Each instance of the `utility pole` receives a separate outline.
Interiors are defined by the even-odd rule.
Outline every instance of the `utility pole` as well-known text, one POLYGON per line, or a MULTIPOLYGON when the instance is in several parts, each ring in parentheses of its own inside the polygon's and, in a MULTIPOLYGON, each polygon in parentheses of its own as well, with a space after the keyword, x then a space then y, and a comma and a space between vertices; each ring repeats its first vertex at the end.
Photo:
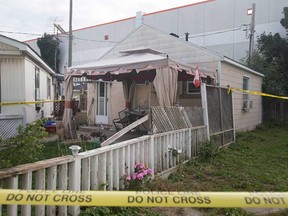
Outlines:
POLYGON ((68 67, 71 67, 72 65, 72 42, 73 38, 72 33, 72 16, 73 0, 70 0, 69 18, 69 39, 68 54, 68 67))
POLYGON ((255 12, 256 6, 254 2, 252 5, 252 14, 250 28, 249 44, 249 63, 250 61, 251 56, 252 58, 254 44, 254 40, 255 24, 255 14, 256 10, 255 12))

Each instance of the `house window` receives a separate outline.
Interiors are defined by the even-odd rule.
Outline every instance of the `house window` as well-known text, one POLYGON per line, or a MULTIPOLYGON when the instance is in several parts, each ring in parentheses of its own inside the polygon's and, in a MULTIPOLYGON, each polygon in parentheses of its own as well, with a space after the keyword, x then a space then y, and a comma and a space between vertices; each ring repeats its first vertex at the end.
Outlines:
POLYGON ((193 82, 194 81, 187 81, 187 94, 199 94, 200 92, 200 87, 198 88, 196 88, 193 82))
MULTIPOLYGON (((243 92, 243 102, 242 111, 246 112, 249 111, 252 107, 253 109, 253 102, 254 101, 250 100, 250 97, 248 93, 243 92)), ((245 76, 243 76, 243 84, 242 89, 245 90, 250 90, 250 78, 245 76)))
POLYGON ((38 101, 40 98, 40 69, 36 67, 35 68, 35 101, 38 101))
POLYGON ((47 99, 51 99, 51 79, 47 77, 47 99))
MULTIPOLYGON (((242 89, 245 90, 250 90, 250 78, 245 76, 243 76, 243 85, 242 89)), ((243 100, 249 100, 249 94, 245 93, 243 93, 243 100)))

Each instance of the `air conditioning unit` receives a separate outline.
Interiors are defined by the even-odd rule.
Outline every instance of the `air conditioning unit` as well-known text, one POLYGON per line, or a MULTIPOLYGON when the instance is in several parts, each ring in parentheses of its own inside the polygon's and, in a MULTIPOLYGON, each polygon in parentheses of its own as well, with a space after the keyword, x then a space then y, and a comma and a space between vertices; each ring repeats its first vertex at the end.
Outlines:
POLYGON ((244 111, 249 111, 252 107, 253 109, 253 101, 251 100, 243 100, 243 104, 242 109, 244 111))

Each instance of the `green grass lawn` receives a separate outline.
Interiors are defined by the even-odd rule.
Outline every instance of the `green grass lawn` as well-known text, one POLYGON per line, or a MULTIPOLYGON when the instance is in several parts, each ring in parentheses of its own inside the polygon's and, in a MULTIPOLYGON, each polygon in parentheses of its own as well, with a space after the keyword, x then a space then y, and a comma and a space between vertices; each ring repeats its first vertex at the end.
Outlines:
MULTIPOLYGON (((166 179, 156 178, 149 187, 148 190, 161 191, 244 191, 253 192, 255 191, 288 192, 288 126, 274 125, 262 126, 253 131, 238 134, 236 143, 216 151, 214 157, 203 159, 203 157, 194 158, 185 164, 181 165, 176 173, 172 174, 166 179)), ((100 214, 104 212, 115 215, 163 215, 163 207, 160 212, 153 208, 141 208, 141 210, 126 208, 110 208, 104 207, 95 209, 87 208, 81 215, 97 215, 96 212, 100 214)), ((58 141, 45 143, 45 148, 40 159, 46 159, 71 154, 68 144, 59 143, 58 141)), ((224 215, 228 216, 253 215, 242 210, 243 209, 200 209, 204 215, 224 215)), ((77 144, 80 145, 83 151, 99 147, 99 143, 87 143, 81 142, 77 144)), ((280 216, 288 215, 288 210, 272 214, 269 216, 280 216)))
MULTIPOLYGON (((274 124, 262 126, 253 131, 241 133, 237 135, 237 142, 226 148, 218 150, 214 156, 205 160, 201 157, 196 158, 183 165, 181 165, 176 173, 172 174, 166 179, 156 178, 149 187, 148 190, 161 191, 241 191, 245 191, 252 192, 253 191, 288 192, 288 127, 274 124)), ((237 208, 228 208, 224 209, 216 208, 214 209, 197 209, 204 215, 212 216, 216 215, 235 216, 251 216, 256 214, 237 208)), ((149 212, 136 211, 134 215, 184 215, 183 209, 177 208, 143 208, 149 212)), ((118 214, 114 212, 113 215, 130 215, 131 208, 122 208, 118 214)), ((271 216, 283 216, 288 215, 288 209, 277 212, 268 214, 271 216)), ((85 216, 90 210, 95 213, 103 210, 101 208, 97 210, 97 208, 93 210, 88 208, 86 212, 82 212, 85 216)), ((110 211, 109 208, 104 207, 105 211, 110 211)))
POLYGON ((53 141, 45 143, 44 144, 43 154, 41 156, 40 160, 51 159, 49 158, 59 157, 72 154, 70 149, 68 148, 73 145, 77 145, 81 147, 81 149, 79 152, 87 151, 101 147, 100 141, 87 142, 83 141, 84 142, 79 142, 71 144, 62 143, 58 141, 53 141))
POLYGON ((220 150, 215 157, 210 160, 205 162, 195 159, 180 167, 178 172, 171 175, 165 183, 172 189, 182 190, 205 191, 275 191, 279 192, 288 191, 288 127, 265 127, 260 127, 254 131, 242 133, 237 135, 237 142, 229 147, 220 150))
MULTIPOLYGON (((167 180, 158 179, 153 183, 152 190, 189 191, 246 191, 250 192, 255 191, 284 192, 288 192, 288 127, 276 125, 272 126, 263 126, 259 127, 254 131, 237 134, 237 142, 226 148, 219 150, 215 156, 209 160, 204 161, 199 158, 190 161, 184 165, 181 165, 176 173, 170 175, 167 180)), ((233 210, 221 209, 208 210, 206 215, 253 215, 244 212, 238 209, 233 210)), ((288 210, 283 213, 270 214, 273 215, 288 215, 288 210)))

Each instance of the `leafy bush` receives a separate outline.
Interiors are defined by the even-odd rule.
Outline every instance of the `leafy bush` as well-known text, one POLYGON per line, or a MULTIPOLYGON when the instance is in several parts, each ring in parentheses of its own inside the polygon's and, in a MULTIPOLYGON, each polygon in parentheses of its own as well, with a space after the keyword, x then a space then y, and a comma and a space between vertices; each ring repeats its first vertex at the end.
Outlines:
POLYGON ((42 119, 30 124, 28 124, 24 127, 20 125, 17 129, 18 135, 2 141, 3 146, 5 146, 4 150, 0 151, 0 169, 15 166, 22 164, 34 162, 38 160, 41 155, 43 151, 44 146, 41 142, 42 139, 48 135, 43 126, 44 119, 42 119))
POLYGON ((212 138, 211 140, 204 143, 200 143, 200 146, 198 156, 198 160, 204 162, 210 162, 217 154, 219 150, 219 148, 216 144, 212 138))

